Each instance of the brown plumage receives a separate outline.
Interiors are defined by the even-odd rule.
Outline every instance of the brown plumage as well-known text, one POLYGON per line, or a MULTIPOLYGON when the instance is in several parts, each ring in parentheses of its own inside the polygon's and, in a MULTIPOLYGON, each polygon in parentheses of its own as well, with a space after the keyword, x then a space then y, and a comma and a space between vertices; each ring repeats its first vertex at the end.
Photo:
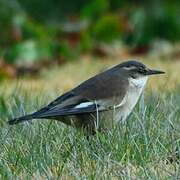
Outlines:
MULTIPOLYGON (((45 107, 29 115, 24 116, 10 120, 8 124, 14 124, 33 119, 54 119, 62 121, 66 124, 85 129, 92 133, 96 129, 98 130, 111 128, 116 121, 125 120, 135 105, 144 87, 146 82, 142 81, 143 83, 141 87, 136 86, 136 81, 138 82, 139 78, 149 75, 150 70, 146 68, 143 64, 136 61, 129 61, 118 65, 89 79, 70 91, 59 97, 45 107)), ((154 75, 159 73, 164 73, 159 71, 154 71, 154 75)))

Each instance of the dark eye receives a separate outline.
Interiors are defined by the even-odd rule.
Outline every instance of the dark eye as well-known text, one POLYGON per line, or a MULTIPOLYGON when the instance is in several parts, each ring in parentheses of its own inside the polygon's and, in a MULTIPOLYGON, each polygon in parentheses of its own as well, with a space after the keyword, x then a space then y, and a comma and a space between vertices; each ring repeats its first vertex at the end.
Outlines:
POLYGON ((136 79, 136 75, 134 74, 133 74, 130 76, 134 79, 136 79))

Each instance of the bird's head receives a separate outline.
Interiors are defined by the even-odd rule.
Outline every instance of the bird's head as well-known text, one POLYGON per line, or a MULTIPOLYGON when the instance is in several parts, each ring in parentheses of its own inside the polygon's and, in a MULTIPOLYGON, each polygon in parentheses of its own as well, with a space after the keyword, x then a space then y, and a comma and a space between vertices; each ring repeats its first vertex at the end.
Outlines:
POLYGON ((125 62, 121 64, 120 63, 120 68, 122 68, 128 75, 129 76, 134 79, 138 79, 143 77, 147 77, 151 75, 164 74, 165 72, 158 70, 150 69, 146 67, 143 63, 136 61, 129 61, 125 62))

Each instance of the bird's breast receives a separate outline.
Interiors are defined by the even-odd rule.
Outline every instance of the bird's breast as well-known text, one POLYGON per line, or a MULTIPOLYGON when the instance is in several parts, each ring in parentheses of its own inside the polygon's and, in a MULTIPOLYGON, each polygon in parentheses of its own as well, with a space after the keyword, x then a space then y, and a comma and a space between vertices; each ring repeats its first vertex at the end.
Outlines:
POLYGON ((124 103, 119 108, 117 112, 116 113, 116 121, 125 121, 128 116, 131 112, 138 101, 139 98, 142 93, 145 86, 148 78, 146 77, 144 77, 144 78, 136 80, 137 79, 129 79, 129 86, 127 90, 126 94, 123 100, 124 103))

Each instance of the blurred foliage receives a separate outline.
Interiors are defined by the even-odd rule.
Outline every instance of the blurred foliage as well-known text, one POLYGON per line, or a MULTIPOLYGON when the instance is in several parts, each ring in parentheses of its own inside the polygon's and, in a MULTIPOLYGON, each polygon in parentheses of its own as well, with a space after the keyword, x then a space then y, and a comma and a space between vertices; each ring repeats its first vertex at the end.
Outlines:
POLYGON ((148 6, 137 8, 132 14, 130 19, 130 23, 134 30, 126 35, 126 40, 125 40, 128 44, 132 44, 136 46, 146 46, 150 44, 153 40, 157 39, 161 39, 168 40, 173 42, 178 41, 180 40, 180 21, 178 20, 180 16, 180 10, 175 6, 171 4, 161 3, 161 4, 154 6, 154 4, 148 6))
POLYGON ((95 19, 100 17, 104 15, 107 11, 108 13, 109 5, 110 5, 108 0, 94 0, 92 1, 88 2, 90 3, 86 3, 86 4, 82 9, 80 13, 81 13, 81 17, 90 19, 94 19, 95 21, 95 19))
POLYGON ((0 0, 0 38, 0 47, 4 46, 10 43, 12 43, 12 33, 13 23, 13 19, 16 14, 18 14, 19 8, 19 6, 13 1, 12 0, 8 1, 4 0, 0 0))
POLYGON ((16 60, 16 64, 21 65, 31 65, 37 61, 42 60, 42 58, 47 59, 49 59, 52 55, 52 51, 51 44, 46 42, 42 42, 34 41, 28 40, 30 41, 23 41, 25 42, 15 44, 12 48, 7 52, 5 57, 9 63, 15 63, 14 60, 16 60))
POLYGON ((59 23, 59 21, 63 21, 67 19, 68 17, 73 16, 75 15, 73 14, 78 14, 85 5, 91 1, 89 0, 85 0, 87 1, 81 0, 75 0, 77 1, 69 0, 65 1, 53 0, 46 0, 40 1, 34 0, 28 1, 30 0, 17 0, 21 6, 25 11, 25 12, 38 21, 42 23, 42 22, 45 23, 54 22, 59 23))
POLYGON ((111 15, 108 15, 104 16, 98 20, 97 21, 92 30, 93 34, 96 39, 97 40, 107 42, 111 42, 116 39, 119 38, 120 38, 122 32, 122 28, 118 17, 116 16, 111 15))
POLYGON ((103 43, 111 45, 114 41, 128 45, 131 49, 135 49, 143 47, 150 47, 151 43, 156 40, 166 40, 172 42, 176 42, 180 40, 180 1, 176 0, 172 1, 144 1, 140 0, 136 1, 102 0, 75 0, 77 1, 70 0, 66 1, 50 0, 39 1, 35 0, 8 0, 10 1, 0 0, 0 57, 9 63, 24 65, 30 65, 45 60, 55 59, 70 60, 82 53, 90 52, 96 47, 98 43, 103 43))

